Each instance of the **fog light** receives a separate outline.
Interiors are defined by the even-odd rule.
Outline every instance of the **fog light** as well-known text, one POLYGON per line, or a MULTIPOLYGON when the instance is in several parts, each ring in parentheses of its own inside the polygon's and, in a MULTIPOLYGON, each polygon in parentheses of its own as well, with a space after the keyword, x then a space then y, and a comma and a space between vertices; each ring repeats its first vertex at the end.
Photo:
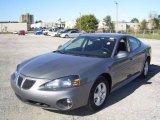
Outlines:
POLYGON ((57 102, 57 106, 60 108, 58 109, 66 110, 71 108, 73 104, 72 105, 72 100, 68 98, 64 98, 66 99, 62 99, 58 101, 57 102))

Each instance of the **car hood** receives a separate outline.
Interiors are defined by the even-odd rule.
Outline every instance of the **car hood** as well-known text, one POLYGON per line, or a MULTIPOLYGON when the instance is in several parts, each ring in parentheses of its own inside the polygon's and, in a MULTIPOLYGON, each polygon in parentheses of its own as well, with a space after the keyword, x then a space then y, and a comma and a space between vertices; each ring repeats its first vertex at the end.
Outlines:
POLYGON ((80 75, 83 71, 83 73, 88 70, 93 68, 94 65, 98 66, 101 62, 103 64, 105 60, 106 63, 106 58, 97 58, 80 56, 76 56, 63 54, 55 53, 46 53, 48 54, 41 55, 32 59, 28 60, 24 62, 18 66, 18 72, 26 76, 36 78, 50 79, 51 80, 61 77, 72 75, 80 75))

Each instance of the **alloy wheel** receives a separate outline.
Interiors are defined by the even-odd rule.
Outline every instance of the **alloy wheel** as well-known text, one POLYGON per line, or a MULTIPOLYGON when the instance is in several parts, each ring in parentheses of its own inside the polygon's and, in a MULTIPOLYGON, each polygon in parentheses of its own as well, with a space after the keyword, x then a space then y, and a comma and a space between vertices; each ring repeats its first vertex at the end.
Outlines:
POLYGON ((94 94, 94 102, 96 106, 98 106, 102 105, 105 100, 107 93, 107 89, 105 83, 99 83, 96 88, 94 94))

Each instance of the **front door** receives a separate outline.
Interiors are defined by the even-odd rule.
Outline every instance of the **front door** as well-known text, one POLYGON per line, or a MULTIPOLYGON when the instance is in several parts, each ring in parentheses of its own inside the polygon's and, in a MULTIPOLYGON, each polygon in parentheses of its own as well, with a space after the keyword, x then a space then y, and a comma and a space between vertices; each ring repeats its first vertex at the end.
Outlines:
POLYGON ((114 62, 111 69, 112 73, 113 85, 121 82, 124 80, 125 80, 131 76, 132 74, 132 57, 130 53, 130 48, 129 43, 127 39, 128 38, 122 38, 119 42, 118 46, 117 47, 116 54, 115 52, 114 62), (128 56, 124 58, 117 58, 116 56, 120 51, 124 51, 128 52, 128 56))

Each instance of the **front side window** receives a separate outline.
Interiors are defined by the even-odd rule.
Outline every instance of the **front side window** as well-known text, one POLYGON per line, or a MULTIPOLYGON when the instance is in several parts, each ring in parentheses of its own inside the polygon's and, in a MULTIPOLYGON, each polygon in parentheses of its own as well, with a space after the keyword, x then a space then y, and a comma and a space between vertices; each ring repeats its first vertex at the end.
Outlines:
POLYGON ((114 38, 104 37, 95 37, 85 36, 81 36, 75 39, 71 42, 69 44, 62 46, 59 50, 61 53, 66 54, 78 55, 81 56, 81 55, 94 57, 111 57, 113 50, 115 46, 116 40, 114 38))
POLYGON ((132 51, 133 51, 138 48, 140 44, 138 40, 136 38, 130 37, 129 38, 130 46, 132 51))
POLYGON ((131 52, 130 51, 130 50, 128 42, 126 38, 122 38, 119 42, 117 49, 117 50, 116 54, 120 52, 121 51, 131 52))

